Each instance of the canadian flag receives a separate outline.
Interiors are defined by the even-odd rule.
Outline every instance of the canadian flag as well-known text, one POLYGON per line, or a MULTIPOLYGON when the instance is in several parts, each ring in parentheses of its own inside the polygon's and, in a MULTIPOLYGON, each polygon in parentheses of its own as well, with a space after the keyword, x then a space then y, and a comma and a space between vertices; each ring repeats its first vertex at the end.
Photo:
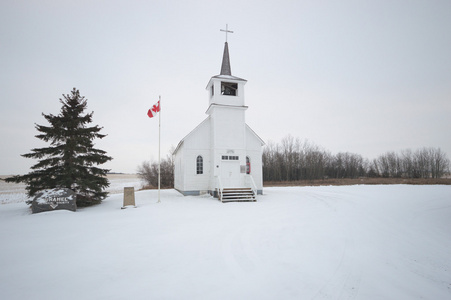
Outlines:
POLYGON ((159 111, 160 113, 160 101, 159 101, 154 105, 153 105, 151 109, 149 109, 147 115, 150 117, 148 118, 153 118, 159 111))

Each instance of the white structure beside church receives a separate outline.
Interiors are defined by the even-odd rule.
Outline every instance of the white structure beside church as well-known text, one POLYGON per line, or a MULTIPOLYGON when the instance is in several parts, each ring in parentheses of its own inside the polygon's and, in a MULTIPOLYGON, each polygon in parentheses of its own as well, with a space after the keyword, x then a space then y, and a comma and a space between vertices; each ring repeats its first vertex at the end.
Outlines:
POLYGON ((232 75, 229 56, 228 43, 225 42, 221 71, 220 75, 211 77, 206 88, 209 94, 209 105, 206 113, 208 117, 186 136, 180 142, 173 153, 175 166, 174 173, 174 188, 184 195, 197 195, 205 193, 209 193, 221 199, 226 191, 250 189, 254 196, 263 192, 262 159, 262 151, 263 141, 245 122, 245 113, 248 108, 245 104, 244 87, 247 80, 232 75))

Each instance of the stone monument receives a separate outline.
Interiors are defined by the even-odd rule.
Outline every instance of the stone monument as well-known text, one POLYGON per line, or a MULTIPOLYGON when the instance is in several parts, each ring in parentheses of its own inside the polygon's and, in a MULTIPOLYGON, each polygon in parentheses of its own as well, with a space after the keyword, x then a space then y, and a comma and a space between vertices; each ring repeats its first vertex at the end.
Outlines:
POLYGON ((123 206, 120 208, 125 209, 126 207, 127 206, 132 206, 136 207, 135 202, 135 200, 134 187, 124 187, 124 195, 123 206))

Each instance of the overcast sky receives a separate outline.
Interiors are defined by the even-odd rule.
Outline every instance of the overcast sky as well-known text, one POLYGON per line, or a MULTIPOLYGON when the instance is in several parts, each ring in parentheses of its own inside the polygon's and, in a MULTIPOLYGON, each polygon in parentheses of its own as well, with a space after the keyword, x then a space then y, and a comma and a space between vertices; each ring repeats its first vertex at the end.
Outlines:
POLYGON ((219 74, 225 37, 221 31, 227 22, 234 33, 228 36, 232 74, 249 80, 245 87, 246 122, 265 141, 278 142, 289 134, 309 141, 333 153, 350 152, 372 159, 385 152, 426 147, 439 147, 451 156, 451 0, 393 1, 244 1, 171 1, 97 1, 93 0, 55 1, 1 0, 0 5, 0 137, 1 141, 0 174, 26 173, 37 161, 19 156, 45 144, 33 136, 37 134, 34 124, 48 125, 41 113, 58 114, 61 107, 58 99, 76 87, 88 100, 88 112, 94 111, 93 125, 101 125, 107 137, 96 142, 96 147, 107 151, 115 160, 102 166, 117 172, 133 173, 141 162, 158 158, 158 119, 148 119, 146 112, 162 96, 161 152, 163 156, 207 116, 208 93, 205 89, 210 77, 219 74))

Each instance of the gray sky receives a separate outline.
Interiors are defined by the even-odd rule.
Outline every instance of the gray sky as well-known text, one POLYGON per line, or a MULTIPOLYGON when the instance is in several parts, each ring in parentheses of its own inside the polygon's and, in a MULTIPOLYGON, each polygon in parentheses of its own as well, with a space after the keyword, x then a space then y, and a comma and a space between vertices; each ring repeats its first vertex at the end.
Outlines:
POLYGON ((278 142, 288 134, 310 141, 334 153, 348 151, 372 159, 388 151, 399 151, 406 148, 439 147, 451 156, 451 1, 359 1, 210 1, 106 1, 84 0, 36 1, 2 0, 0 4, 0 137, 1 141, 0 174, 26 173, 37 161, 20 157, 34 148, 46 145, 35 137, 34 123, 48 125, 41 113, 58 114, 61 106, 58 99, 75 87, 88 99, 88 112, 94 111, 93 125, 101 125, 107 137, 96 142, 96 147, 107 151, 115 160, 102 166, 117 172, 133 173, 143 160, 158 159, 158 120, 147 118, 147 111, 162 95, 162 157, 207 116, 208 94, 205 88, 211 76, 219 74, 225 37, 219 30, 229 23, 229 45, 232 74, 248 80, 245 90, 247 109, 246 121, 263 140, 278 142))

